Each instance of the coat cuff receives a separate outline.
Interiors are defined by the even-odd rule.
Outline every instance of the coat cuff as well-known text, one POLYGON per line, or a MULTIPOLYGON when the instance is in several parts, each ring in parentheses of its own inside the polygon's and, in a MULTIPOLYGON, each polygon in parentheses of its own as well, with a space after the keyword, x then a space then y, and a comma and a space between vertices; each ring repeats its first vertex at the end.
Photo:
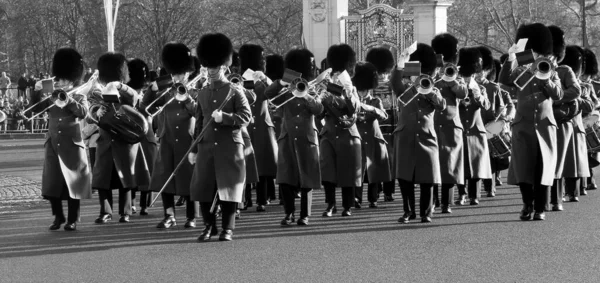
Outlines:
POLYGON ((235 121, 233 117, 233 114, 229 113, 222 112, 222 124, 225 125, 231 126, 235 125, 235 121))

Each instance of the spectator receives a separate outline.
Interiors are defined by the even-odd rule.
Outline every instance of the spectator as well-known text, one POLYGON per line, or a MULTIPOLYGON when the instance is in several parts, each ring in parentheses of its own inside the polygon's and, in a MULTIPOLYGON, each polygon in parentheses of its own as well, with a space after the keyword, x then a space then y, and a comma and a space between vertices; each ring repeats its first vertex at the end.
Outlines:
POLYGON ((25 130, 24 123, 24 118, 22 114, 22 112, 25 108, 26 105, 25 100, 23 96, 19 96, 13 107, 13 116, 15 123, 15 129, 18 130, 25 130))
POLYGON ((7 76, 6 72, 2 72, 2 76, 0 78, 0 93, 1 93, 6 97, 8 93, 8 87, 10 87, 11 82, 9 77, 7 76))
POLYGON ((25 73, 21 74, 23 75, 18 79, 17 85, 18 91, 18 96, 19 98, 24 97, 26 97, 26 90, 28 85, 28 81, 26 77, 27 75, 26 71, 25 73))
POLYGON ((34 90, 36 82, 37 82, 36 78, 35 78, 32 73, 29 78, 27 84, 29 90, 28 91, 29 95, 26 97, 29 99, 34 90))

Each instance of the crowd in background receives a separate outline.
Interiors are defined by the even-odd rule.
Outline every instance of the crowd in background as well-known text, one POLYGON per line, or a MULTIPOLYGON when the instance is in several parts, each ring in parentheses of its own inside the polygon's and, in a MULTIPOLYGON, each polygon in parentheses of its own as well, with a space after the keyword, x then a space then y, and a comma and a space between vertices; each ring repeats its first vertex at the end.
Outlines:
POLYGON ((39 73, 38 75, 23 73, 17 78, 11 76, 3 71, 0 77, 0 110, 6 114, 7 119, 0 123, 0 133, 4 133, 8 131, 21 131, 42 130, 47 128, 47 115, 45 114, 31 123, 27 124, 21 112, 27 107, 36 82, 41 79, 45 79, 49 78, 49 74, 39 73))

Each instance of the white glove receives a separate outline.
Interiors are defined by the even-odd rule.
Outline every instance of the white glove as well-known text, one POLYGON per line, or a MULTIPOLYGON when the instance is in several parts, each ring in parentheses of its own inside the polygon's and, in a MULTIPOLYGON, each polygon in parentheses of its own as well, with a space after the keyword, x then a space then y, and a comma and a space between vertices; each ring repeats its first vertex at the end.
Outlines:
POLYGON ((223 120, 223 115, 222 111, 214 110, 216 111, 213 111, 212 115, 211 115, 214 119, 216 123, 221 123, 223 120))
POLYGON ((516 54, 519 50, 519 46, 518 48, 517 44, 513 44, 509 49, 508 52, 509 56, 508 57, 508 61, 512 61, 511 62, 516 60, 516 54))
POLYGON ((188 155, 188 160, 191 165, 194 165, 196 163, 196 159, 197 155, 198 154, 190 152, 188 155))
POLYGON ((99 119, 100 118, 106 113, 106 111, 104 107, 101 107, 97 110, 96 115, 99 119))
POLYGON ((255 82, 264 80, 265 78, 266 80, 266 75, 261 71, 257 71, 253 73, 253 79, 255 82))
POLYGON ((34 91, 38 91, 43 89, 42 80, 40 80, 36 82, 34 89, 34 91))
POLYGON ((399 56, 398 61, 397 68, 399 69, 403 69, 405 67, 405 63, 409 61, 410 55, 411 54, 407 54, 403 53, 399 56))

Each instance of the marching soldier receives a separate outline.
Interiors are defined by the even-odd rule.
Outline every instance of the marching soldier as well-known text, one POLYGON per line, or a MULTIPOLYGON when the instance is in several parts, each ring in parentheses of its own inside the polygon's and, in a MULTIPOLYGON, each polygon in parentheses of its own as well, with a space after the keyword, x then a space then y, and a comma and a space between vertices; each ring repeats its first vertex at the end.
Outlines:
MULTIPOLYGON (((76 230, 76 225, 80 217, 80 200, 91 198, 90 177, 90 171, 83 141, 81 137, 81 133, 79 120, 85 118, 88 112, 88 104, 85 92, 81 91, 77 92, 61 103, 57 96, 41 101, 41 83, 36 86, 36 91, 32 94, 31 104, 38 104, 32 109, 35 114, 54 104, 48 111, 49 125, 45 146, 45 156, 42 179, 42 196, 50 201, 52 212, 55 218, 49 230, 59 230, 61 225, 66 222, 63 230, 70 231, 76 230), (68 213, 66 218, 63 211, 62 200, 68 200, 68 213)), ((63 48, 56 51, 53 58, 52 67, 52 73, 55 78, 57 88, 68 91, 80 82, 84 69, 82 56, 75 50, 70 48, 63 48)))
MULTIPOLYGON (((590 97, 591 88, 583 87, 581 90, 581 96, 576 99, 579 110, 575 116, 569 119, 568 123, 572 123, 573 133, 568 143, 563 173, 565 180, 565 193, 569 196, 569 200, 576 203, 580 194, 579 185, 576 183, 582 178, 586 178, 590 176, 589 169, 585 129, 583 125, 581 111, 589 113, 596 107, 590 97)), ((579 77, 583 69, 584 55, 584 51, 581 47, 572 45, 566 47, 565 56, 560 65, 568 65, 575 75, 577 85, 579 85, 579 77)), ((565 96, 568 94, 565 90, 565 96)))
MULTIPOLYGON (((435 129, 438 139, 442 194, 441 203, 442 213, 451 213, 450 205, 454 197, 454 185, 464 185, 464 160, 463 137, 463 127, 458 108, 459 102, 467 96, 468 92, 467 86, 463 80, 450 77, 442 73, 441 79, 436 82, 435 87, 440 90, 442 96, 446 102, 446 108, 441 111, 436 111, 434 115, 435 129)), ((450 64, 457 65, 458 55, 457 48, 458 40, 453 36, 445 32, 444 34, 436 35, 432 41, 432 47, 436 53, 443 55, 444 68, 441 72, 445 73, 450 64)), ((439 206, 438 195, 438 186, 434 184, 433 194, 434 206, 439 206)), ((464 204, 464 198, 458 204, 464 204)))
MULTIPOLYGON (((444 111, 446 104, 438 89, 433 86, 433 79, 436 69, 436 56, 434 50, 428 45, 419 43, 415 52, 409 56, 405 54, 401 55, 396 70, 392 71, 391 81, 393 90, 398 97, 399 115, 398 123, 394 133, 394 150, 395 172, 394 176, 399 182, 403 200, 404 214, 398 221, 402 223, 407 223, 412 219, 416 219, 415 204, 415 183, 420 184, 420 210, 421 222, 431 222, 433 204, 432 193, 434 184, 441 184, 441 179, 439 161, 438 141, 434 126, 434 111, 444 111), (428 90, 421 88, 420 80, 415 83, 420 86, 412 86, 402 81, 404 65, 408 61, 419 61, 421 65, 421 75, 427 75, 432 88, 428 90)), ((412 77, 413 82, 419 79, 412 77)))
MULTIPOLYGON (((119 222, 124 223, 129 222, 129 218, 132 213, 131 194, 132 189, 148 185, 150 177, 143 152, 140 143, 130 144, 118 139, 114 139, 109 132, 101 128, 99 137, 97 141, 96 162, 93 172, 92 187, 99 191, 100 215, 95 221, 96 224, 104 224, 112 219, 113 202, 112 197, 112 189, 119 189, 119 211, 120 217, 119 222)), ((122 54, 109 52, 104 54, 98 59, 99 83, 105 85, 115 85, 120 95, 120 102, 112 104, 117 110, 122 105, 136 106, 140 98, 139 94, 124 84, 130 79, 126 59, 122 54)), ((91 112, 91 118, 97 122, 108 110, 99 89, 95 89, 90 98, 90 109, 98 109, 91 112)))
MULTIPOLYGON (((265 74, 272 82, 280 79, 283 77, 284 69, 284 58, 280 55, 276 54, 272 54, 267 56, 266 55, 265 74)), ((279 188, 278 197, 276 196, 275 187, 275 179, 270 179, 267 184, 267 194, 270 201, 274 201, 278 198, 280 203, 278 204, 283 205, 283 197, 281 192, 281 188, 279 188)), ((279 137, 281 126, 281 121, 279 117, 275 117, 270 109, 269 109, 274 127, 273 128, 275 132, 275 137, 279 137)))
POLYGON ((359 102, 355 89, 351 82, 340 81, 339 76, 346 72, 351 76, 356 62, 356 54, 349 45, 343 44, 330 46, 327 53, 327 66, 332 69, 332 82, 344 86, 341 96, 330 93, 322 99, 324 111, 321 115, 325 120, 325 124, 320 133, 320 154, 321 176, 326 196, 326 202, 328 206, 323 214, 324 217, 331 217, 336 209, 335 187, 341 187, 342 193, 342 203, 344 210, 341 216, 351 216, 351 209, 355 204, 355 188, 362 185, 361 162, 361 138, 356 126, 357 113, 360 109, 359 102))
MULTIPOLYGON (((586 48, 584 51, 584 69, 580 78, 583 85, 584 84, 589 84, 589 89, 591 89, 590 97, 596 106, 594 109, 597 110, 599 106, 598 93, 600 90, 600 82, 592 79, 598 75, 598 64, 595 53, 591 50, 586 48)), ((600 163, 600 153, 596 152, 594 153, 588 153, 588 163, 590 167, 590 177, 586 178, 582 181, 581 190, 596 190, 597 188, 594 176, 593 168, 597 167, 600 163)), ((587 117, 590 113, 583 112, 583 118, 587 117)))
MULTIPOLYGON (((508 184, 519 185, 524 203, 520 216, 521 220, 530 220, 532 212, 535 210, 534 220, 545 220, 544 210, 547 202, 549 188, 554 180, 557 159, 556 124, 552 110, 552 102, 560 100, 563 96, 560 80, 554 72, 550 78, 545 80, 534 77, 531 82, 522 89, 517 89, 516 94, 518 100, 516 117, 512 125, 512 158, 509 169, 508 178, 508 184)), ((535 58, 551 55, 553 50, 552 34, 547 27, 540 23, 521 25, 517 32, 516 41, 522 38, 528 38, 526 49, 532 50, 535 58)), ((499 79, 500 83, 510 86, 515 86, 516 78, 528 67, 512 67, 515 62, 517 46, 513 45, 509 51, 509 57, 503 65, 499 79)), ((521 85, 530 79, 534 74, 527 73, 517 81, 521 85)))
MULTIPOLYGON (((298 225, 307 225, 309 216, 311 215, 312 197, 312 191, 321 187, 321 174, 319 160, 319 151, 318 132, 315 123, 315 116, 322 114, 323 108, 320 99, 312 89, 306 96, 294 98, 289 102, 278 108, 275 116, 281 119, 281 133, 278 138, 277 177, 276 181, 279 185, 284 202, 285 217, 281 222, 281 226, 288 226, 294 221, 296 191, 301 193, 300 217, 297 222, 298 225)), ((301 73, 303 78, 311 80, 314 56, 308 49, 292 49, 285 55, 285 68, 301 73)), ((288 84, 280 80, 276 80, 265 90, 265 95, 271 99, 278 95, 288 84)), ((291 95, 288 90, 287 95, 291 95)))
MULTIPOLYGON (((142 59, 133 59, 128 62, 128 65, 130 80, 127 85, 136 91, 138 94, 143 95, 142 91, 145 89, 149 81, 149 70, 147 65, 142 59)), ((145 115, 147 118, 149 126, 148 131, 144 139, 140 143, 146 161, 146 165, 150 174, 152 174, 157 151, 158 143, 152 126, 152 118, 145 115)), ((136 191, 140 190, 140 199, 139 201, 141 210, 139 215, 148 215, 147 209, 152 199, 152 194, 148 186, 143 186, 132 191, 132 210, 135 214, 134 203, 136 196, 136 191)), ((142 104, 138 102, 138 108, 141 114, 144 115, 142 104)))
MULTIPOLYGON (((484 125, 498 121, 503 121, 507 123, 514 113, 514 105, 508 94, 495 82, 497 68, 491 51, 489 48, 479 45, 478 49, 482 57, 482 71, 478 73, 475 78, 478 84, 484 88, 490 105, 490 109, 486 111, 481 111, 481 117, 484 125)), ((484 187, 488 197, 494 197, 496 193, 496 185, 494 181, 501 170, 507 169, 509 157, 501 158, 491 156, 491 149, 488 153, 490 161, 490 166, 492 178, 483 179, 484 187)), ((492 145, 488 144, 489 149, 492 145)))
MULTIPOLYGON (((564 96, 560 101, 554 102, 553 109, 554 115, 557 125, 557 163, 554 183, 551 188, 550 202, 552 205, 552 211, 563 211, 563 205, 564 184, 563 175, 564 169, 567 162, 567 153, 574 131, 573 123, 569 120, 573 118, 571 111, 578 108, 578 102, 571 99, 581 97, 581 88, 573 68, 577 65, 581 66, 581 61, 576 58, 575 54, 570 54, 569 58, 563 63, 565 56, 565 50, 564 31, 558 27, 554 26, 550 26, 547 28, 551 31, 553 39, 553 53, 556 64, 561 64, 555 69, 560 80, 564 96)), ((570 48, 570 52, 575 51, 570 48)))
POLYGON ((247 126, 251 118, 251 109, 242 89, 230 83, 225 74, 226 69, 232 62, 233 47, 231 41, 225 35, 218 33, 202 35, 196 50, 202 66, 208 68, 209 85, 200 90, 197 97, 196 123, 195 132, 196 139, 200 138, 198 143, 188 157, 190 162, 195 165, 191 183, 191 200, 199 201, 205 228, 199 237, 198 241, 207 241, 218 232, 216 225, 216 215, 212 209, 213 203, 218 199, 221 207, 222 231, 218 240, 231 242, 235 225, 235 217, 237 206, 242 200, 246 169, 244 154, 244 141, 241 128, 247 126), (199 138, 200 133, 205 134, 199 138))
MULTIPOLYGON (((387 48, 382 46, 371 48, 367 53, 365 61, 372 63, 376 67, 378 76, 378 82, 377 87, 373 89, 372 93, 373 97, 378 98, 382 101, 383 106, 387 116, 380 124, 381 131, 386 142, 387 151, 389 155, 390 169, 394 163, 392 154, 393 150, 393 134, 397 121, 396 109, 397 109, 395 94, 392 92, 390 84, 390 74, 395 64, 392 52, 387 48)), ((396 180, 392 178, 391 180, 383 183, 384 201, 394 201, 393 195, 395 191, 396 180)))
MULTIPOLYGON (((369 207, 376 208, 379 195, 378 185, 384 182, 392 181, 389 157, 387 149, 387 144, 379 126, 379 121, 383 121, 387 119, 387 114, 384 109, 381 99, 372 95, 372 91, 377 87, 378 81, 378 75, 376 67, 372 64, 367 62, 359 62, 355 68, 355 74, 352 79, 353 83, 357 90, 360 101, 360 105, 361 109, 358 115, 357 123, 357 127, 362 139, 362 160, 363 180, 366 178, 368 185, 368 195, 369 207)), ((362 202, 363 190, 363 186, 356 187, 355 194, 359 204, 362 202)))
MULTIPOLYGON (((143 98, 143 105, 159 107, 157 111, 161 111, 161 115, 156 117, 162 120, 158 129, 158 136, 160 140, 160 145, 154 166, 154 170, 150 184, 151 191, 160 191, 180 160, 184 159, 186 151, 191 145, 193 138, 194 117, 196 110, 196 103, 194 99, 197 94, 196 90, 187 89, 185 94, 179 93, 176 87, 170 88, 166 94, 161 96, 164 91, 159 91, 157 84, 154 82, 143 98)), ((193 167, 185 162, 172 180, 161 194, 164 212, 164 219, 158 223, 157 228, 168 229, 176 225, 175 210, 175 195, 180 195, 185 199, 187 220, 184 227, 189 228, 196 227, 195 219, 199 216, 198 202, 190 202, 190 183, 193 167)), ((182 43, 169 42, 164 46, 161 55, 161 60, 164 68, 171 76, 174 83, 186 85, 188 81, 189 74, 194 71, 193 58, 187 46, 182 43)))
POLYGON ((458 190, 461 197, 467 192, 471 205, 478 205, 480 197, 480 179, 492 179, 490 164, 489 152, 486 131, 482 119, 481 112, 490 111, 490 104, 485 87, 479 85, 475 80, 475 75, 481 72, 482 68, 481 63, 482 59, 481 54, 475 46, 471 48, 464 48, 459 51, 459 74, 465 81, 468 86, 469 90, 467 97, 460 103, 459 108, 461 121, 464 127, 463 135, 465 148, 464 153, 465 154, 464 161, 465 185, 459 185, 458 190), (468 185, 468 192, 464 191, 468 185))

